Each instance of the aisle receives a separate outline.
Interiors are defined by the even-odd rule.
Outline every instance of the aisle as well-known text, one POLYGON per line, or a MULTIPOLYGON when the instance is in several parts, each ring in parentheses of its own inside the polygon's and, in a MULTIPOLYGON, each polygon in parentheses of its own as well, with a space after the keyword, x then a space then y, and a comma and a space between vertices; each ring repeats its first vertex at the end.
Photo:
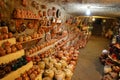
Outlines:
POLYGON ((102 50, 108 47, 108 40, 104 38, 100 37, 94 37, 92 36, 87 44, 85 48, 80 50, 80 53, 76 68, 74 72, 74 74, 72 78, 72 80, 100 80, 103 70, 103 67, 99 62, 98 56, 100 55, 102 50))

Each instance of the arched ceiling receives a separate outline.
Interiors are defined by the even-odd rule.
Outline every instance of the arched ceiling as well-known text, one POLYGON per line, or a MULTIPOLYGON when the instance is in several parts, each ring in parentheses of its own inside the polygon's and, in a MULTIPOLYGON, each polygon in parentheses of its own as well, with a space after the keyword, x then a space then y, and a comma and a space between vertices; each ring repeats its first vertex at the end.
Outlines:
POLYGON ((115 17, 119 17, 120 15, 120 0, 58 0, 60 1, 56 0, 47 0, 50 2, 54 2, 60 5, 60 7, 61 5, 63 9, 70 14, 77 16, 82 16, 80 15, 85 16, 87 15, 85 14, 88 9, 91 13, 91 16, 102 16, 115 17))

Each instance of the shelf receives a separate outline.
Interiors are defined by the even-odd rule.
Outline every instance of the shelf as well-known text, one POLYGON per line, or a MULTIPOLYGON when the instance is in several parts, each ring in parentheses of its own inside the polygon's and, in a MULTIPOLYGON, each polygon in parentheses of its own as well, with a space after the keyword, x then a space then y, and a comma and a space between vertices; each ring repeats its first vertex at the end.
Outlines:
POLYGON ((31 67, 32 69, 33 63, 32 61, 28 63, 15 71, 14 71, 7 75, 3 78, 0 80, 14 80, 20 76, 20 75, 26 71, 28 71, 31 67))
POLYGON ((59 40, 53 44, 46 47, 37 52, 30 55, 28 56, 30 57, 40 54, 45 51, 53 47, 58 43, 63 40, 67 39, 68 36, 65 37, 59 40))
POLYGON ((36 40, 43 38, 43 36, 33 39, 26 41, 20 42, 16 42, 19 43, 23 44, 29 42, 36 40))
POLYGON ((40 18, 26 18, 16 17, 12 19, 19 19, 30 20, 40 20, 40 18))
POLYGON ((0 57, 0 64, 5 63, 7 63, 14 60, 19 58, 24 55, 24 50, 23 49, 21 50, 14 52, 16 53, 11 53, 4 56, 0 57))
POLYGON ((0 47, 4 42, 8 41, 12 44, 10 45, 16 44, 16 39, 14 38, 9 38, 11 39, 0 40, 0 47))
POLYGON ((120 61, 114 59, 109 55, 107 56, 113 61, 119 64, 120 64, 120 61))

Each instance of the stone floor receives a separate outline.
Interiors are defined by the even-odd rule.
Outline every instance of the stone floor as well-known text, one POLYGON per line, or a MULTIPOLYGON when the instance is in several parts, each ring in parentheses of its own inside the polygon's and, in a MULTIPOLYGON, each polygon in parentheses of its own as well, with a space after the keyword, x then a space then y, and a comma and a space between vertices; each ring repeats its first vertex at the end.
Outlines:
POLYGON ((98 58, 101 53, 103 49, 107 49, 108 47, 109 41, 106 39, 101 37, 93 36, 92 36, 88 42, 85 48, 81 49, 80 52, 78 61, 75 69, 74 74, 72 78, 72 80, 100 80, 102 76, 103 71, 103 67, 100 63, 98 58))

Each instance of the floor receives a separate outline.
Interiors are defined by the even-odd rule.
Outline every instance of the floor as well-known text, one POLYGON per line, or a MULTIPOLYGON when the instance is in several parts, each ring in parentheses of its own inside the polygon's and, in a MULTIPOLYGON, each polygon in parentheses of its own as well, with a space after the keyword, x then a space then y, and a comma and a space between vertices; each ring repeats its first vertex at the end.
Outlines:
POLYGON ((103 49, 107 49, 108 47, 109 41, 106 39, 102 37, 92 36, 89 40, 85 48, 81 49, 80 52, 78 61, 75 69, 74 74, 72 78, 72 80, 100 80, 102 76, 103 71, 103 67, 100 63, 98 58, 101 53, 103 49))

